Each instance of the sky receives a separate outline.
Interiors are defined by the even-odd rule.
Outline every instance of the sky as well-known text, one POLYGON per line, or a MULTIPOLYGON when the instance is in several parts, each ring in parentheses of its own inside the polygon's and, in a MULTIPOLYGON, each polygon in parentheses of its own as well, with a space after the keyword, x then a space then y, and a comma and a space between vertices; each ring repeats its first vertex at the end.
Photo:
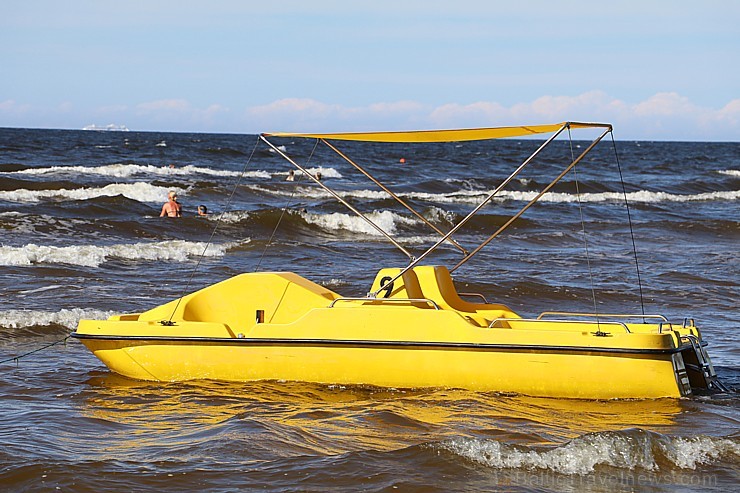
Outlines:
POLYGON ((312 132, 433 129, 541 124, 568 121, 613 122, 616 139, 707 141, 740 141, 740 2, 732 0, 549 1, 401 0, 340 1, 162 0, 89 1, 5 0, 0 8, 0 127, 79 129, 87 125, 117 124, 141 131, 248 133, 284 131, 312 132))

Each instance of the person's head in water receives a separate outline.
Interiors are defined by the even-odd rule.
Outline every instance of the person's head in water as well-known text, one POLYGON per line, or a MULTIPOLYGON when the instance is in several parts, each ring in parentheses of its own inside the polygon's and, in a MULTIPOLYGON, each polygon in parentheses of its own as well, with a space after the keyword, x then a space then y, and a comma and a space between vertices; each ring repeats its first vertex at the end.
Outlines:
POLYGON ((200 216, 204 216, 208 214, 207 207, 204 205, 199 205, 197 209, 198 215, 200 216))
POLYGON ((182 209, 181 205, 177 201, 177 192, 173 191, 169 191, 168 196, 168 200, 163 206, 159 217, 182 217, 182 209))

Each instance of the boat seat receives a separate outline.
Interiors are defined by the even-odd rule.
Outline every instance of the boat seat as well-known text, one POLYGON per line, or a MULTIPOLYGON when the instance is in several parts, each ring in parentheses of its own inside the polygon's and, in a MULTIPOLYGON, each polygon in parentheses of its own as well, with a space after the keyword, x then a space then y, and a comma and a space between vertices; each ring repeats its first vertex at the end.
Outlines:
POLYGON ((422 266, 414 268, 423 296, 434 301, 443 309, 453 310, 459 312, 472 323, 486 327, 494 320, 500 318, 521 318, 505 305, 488 303, 484 304, 473 303, 463 300, 459 295, 455 287, 451 276, 447 268, 443 266, 422 266))
MULTIPOLYGON (((416 273, 412 270, 406 272, 398 279, 394 281, 392 290, 387 297, 385 291, 379 293, 378 298, 392 298, 415 299, 424 298, 416 273)), ((392 279, 401 272, 401 268, 384 268, 379 271, 371 287, 371 293, 380 289, 385 278, 392 279)))
POLYGON ((184 297, 143 313, 137 318, 142 321, 159 320, 170 318, 175 321, 212 322, 223 323, 235 331, 244 333, 255 325, 257 313, 261 310, 264 323, 287 324, 295 321, 314 308, 324 308, 340 295, 291 272, 258 272, 239 275, 202 289, 184 297))

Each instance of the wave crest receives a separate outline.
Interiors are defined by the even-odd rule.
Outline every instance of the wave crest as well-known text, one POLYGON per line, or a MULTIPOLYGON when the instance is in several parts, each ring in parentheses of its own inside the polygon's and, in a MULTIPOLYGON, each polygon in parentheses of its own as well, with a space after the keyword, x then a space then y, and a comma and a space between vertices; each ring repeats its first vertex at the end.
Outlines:
POLYGON ((670 437, 642 430, 591 433, 576 438, 565 444, 550 448, 509 444, 497 441, 468 438, 457 438, 439 444, 440 448, 489 467, 500 469, 548 470, 556 473, 570 475, 584 475, 592 473, 597 466, 608 466, 631 470, 638 468, 650 471, 660 470, 661 466, 683 469, 696 469, 697 465, 725 461, 735 464, 740 463, 740 442, 736 439, 701 436, 693 437, 670 437))
POLYGON ((740 170, 730 169, 728 170, 722 170, 718 171, 718 173, 730 176, 739 177, 740 177, 740 170))
POLYGON ((35 190, 19 189, 11 191, 0 191, 0 200, 16 202, 38 202, 42 200, 87 200, 99 197, 111 197, 119 195, 141 202, 158 203, 164 202, 168 192, 172 190, 181 193, 183 189, 161 187, 142 182, 127 184, 111 184, 101 187, 79 188, 80 189, 35 190))
MULTIPOLYGON (((641 190, 626 193, 628 202, 633 203, 693 202, 704 201, 732 201, 740 199, 740 190, 730 191, 718 191, 695 194, 676 194, 670 193, 641 190)), ((403 198, 427 202, 446 203, 478 204, 488 196, 490 192, 477 190, 463 190, 458 192, 444 193, 412 192, 396 194, 403 198)), ((624 201, 624 194, 620 192, 583 193, 579 195, 559 192, 548 192, 539 199, 540 202, 561 203, 573 203, 580 202, 598 203, 615 202, 620 203, 624 201)), ((257 186, 251 186, 257 191, 279 195, 292 196, 296 194, 304 198, 319 199, 326 199, 332 197, 322 189, 311 187, 297 187, 292 191, 278 190, 270 190, 257 186)), ((354 190, 336 192, 344 199, 382 200, 390 198, 386 192, 370 190, 354 190)), ((502 191, 494 197, 494 201, 498 200, 529 201, 535 198, 538 192, 532 191, 502 191)))
MULTIPOLYGON (((117 163, 113 164, 92 167, 78 166, 58 166, 31 168, 15 171, 14 174, 31 175, 64 174, 80 174, 97 175, 121 178, 125 178, 138 175, 177 176, 204 175, 222 177, 237 177, 241 175, 240 171, 219 170, 191 165, 176 167, 117 163)), ((271 178, 271 174, 265 171, 256 170, 243 173, 245 177, 264 178, 271 178)))
POLYGON ((103 320, 108 318, 115 313, 113 312, 91 309, 75 308, 53 312, 30 310, 16 310, 0 311, 0 327, 14 329, 26 327, 41 326, 58 325, 73 329, 77 327, 80 319, 90 319, 103 320))
MULTIPOLYGON (((312 224, 328 231, 341 230, 377 236, 382 234, 361 218, 356 216, 342 213, 323 214, 305 213, 300 214, 307 223, 312 224)), ((419 222, 389 211, 375 211, 365 215, 373 222, 389 234, 395 234, 398 225, 412 225, 419 222)))
POLYGON ((235 243, 217 244, 210 244, 206 250, 206 242, 191 242, 180 240, 172 240, 163 242, 107 245, 109 246, 84 245, 63 247, 29 244, 19 247, 0 246, 0 265, 13 266, 29 266, 37 264, 61 264, 76 265, 88 267, 97 267, 106 261, 112 258, 131 260, 158 261, 176 261, 183 262, 192 257, 203 255, 210 257, 223 256, 228 249, 236 245, 235 243))

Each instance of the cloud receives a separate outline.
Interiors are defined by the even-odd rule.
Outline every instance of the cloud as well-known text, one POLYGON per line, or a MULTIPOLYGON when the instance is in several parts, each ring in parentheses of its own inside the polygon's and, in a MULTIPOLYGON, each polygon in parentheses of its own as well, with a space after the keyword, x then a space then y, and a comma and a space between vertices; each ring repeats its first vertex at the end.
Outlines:
POLYGON ((188 101, 181 99, 167 99, 141 103, 136 106, 137 111, 141 113, 153 113, 160 114, 164 112, 176 112, 181 113, 191 111, 191 106, 188 101))
POLYGON ((737 141, 740 134, 740 99, 733 99, 719 109, 702 106, 675 92, 659 92, 641 101, 631 102, 621 100, 601 91, 589 91, 574 96, 545 95, 528 102, 505 105, 496 101, 480 101, 464 104, 453 102, 434 105, 408 100, 386 102, 380 101, 363 105, 349 106, 306 98, 284 98, 236 112, 219 103, 197 105, 188 100, 175 98, 149 101, 131 105, 113 104, 86 110, 67 102, 47 107, 22 104, 12 99, 0 101, 0 126, 17 126, 63 128, 79 128, 92 123, 103 125, 111 123, 122 124, 134 130, 225 132, 297 131, 312 132, 424 129, 499 126, 548 123, 564 121, 592 121, 612 123, 618 139, 658 140, 737 141))
POLYGON ((14 100, 11 99, 0 102, 0 115, 7 115, 7 116, 23 114, 28 112, 31 108, 30 105, 24 105, 16 103, 14 100))
MULTIPOLYGON (((163 130, 181 131, 186 130, 196 131, 199 129, 203 131, 214 129, 214 125, 219 125, 219 118, 229 112, 228 108, 219 104, 212 104, 204 108, 197 107, 185 99, 165 99, 140 103, 135 106, 134 117, 136 122, 143 122, 137 125, 137 128, 157 128, 163 130)), ((127 108, 122 107, 123 114, 130 113, 127 108)))
POLYGON ((250 127, 257 126, 256 130, 334 131, 391 130, 498 126, 524 124, 554 123, 564 121, 594 121, 614 124, 617 138, 656 140, 736 140, 740 130, 740 100, 732 100, 720 109, 703 107, 674 92, 660 92, 642 101, 630 103, 613 97, 602 91, 590 91, 574 96, 542 96, 531 101, 505 106, 495 101, 479 101, 468 104, 450 103, 434 106, 411 101, 388 102, 352 107, 325 103, 311 99, 281 99, 265 105, 250 108, 246 111, 250 127))
POLYGON ((265 105, 248 108, 245 114, 251 126, 260 125, 260 130, 276 128, 281 130, 320 131, 343 131, 375 129, 391 129, 404 128, 404 124, 426 114, 428 109, 420 103, 411 101, 385 102, 374 103, 366 106, 355 106, 351 107, 334 104, 329 104, 307 98, 284 98, 265 105))
MULTIPOLYGON (((731 128, 737 129, 740 128, 740 99, 734 99, 717 112, 717 117, 718 121, 727 125, 731 128)), ((733 139, 737 141, 737 138, 733 139)))

